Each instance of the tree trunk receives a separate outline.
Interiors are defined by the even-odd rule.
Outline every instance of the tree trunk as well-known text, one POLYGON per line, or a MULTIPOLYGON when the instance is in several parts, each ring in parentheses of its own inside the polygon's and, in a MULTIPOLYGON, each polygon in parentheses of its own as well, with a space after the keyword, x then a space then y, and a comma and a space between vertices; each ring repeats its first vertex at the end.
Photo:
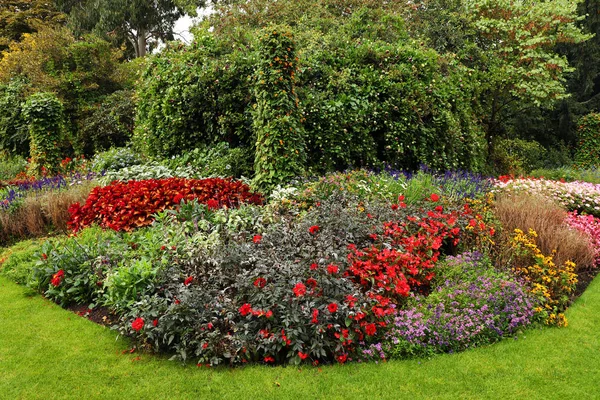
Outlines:
POLYGON ((140 29, 137 33, 137 45, 136 52, 137 57, 144 57, 146 54, 147 43, 146 40, 146 32, 144 29, 140 29))

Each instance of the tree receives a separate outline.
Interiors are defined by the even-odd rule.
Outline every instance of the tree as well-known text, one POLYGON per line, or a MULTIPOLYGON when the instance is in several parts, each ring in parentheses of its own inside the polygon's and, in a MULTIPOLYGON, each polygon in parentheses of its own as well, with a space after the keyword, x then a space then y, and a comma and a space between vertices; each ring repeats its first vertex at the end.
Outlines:
POLYGON ((135 57, 142 57, 161 41, 165 42, 174 39, 173 28, 175 22, 186 13, 194 15, 196 7, 205 5, 205 0, 83 0, 74 5, 72 1, 63 1, 63 7, 70 12, 70 21, 77 33, 92 31, 104 38, 110 40, 119 45, 126 41, 125 45, 132 50, 135 57))
POLYGON ((7 50, 11 43, 15 43, 23 40, 23 35, 36 32, 40 26, 45 25, 55 26, 64 24, 66 20, 66 15, 58 11, 51 2, 42 0, 2 0, 0 3, 0 58, 2 57, 1 52, 7 50))
POLYGON ((531 107, 551 106, 555 101, 569 96, 565 87, 566 75, 574 70, 569 64, 567 58, 556 51, 558 45, 563 44, 571 46, 583 42, 592 36, 583 33, 577 23, 581 19, 576 12, 579 1, 565 0, 534 1, 530 0, 421 0, 415 7, 415 26, 438 50, 455 53, 461 61, 472 69, 472 77, 479 83, 476 98, 481 111, 481 120, 485 125, 491 153, 494 139, 504 131, 503 122, 508 117, 531 107))

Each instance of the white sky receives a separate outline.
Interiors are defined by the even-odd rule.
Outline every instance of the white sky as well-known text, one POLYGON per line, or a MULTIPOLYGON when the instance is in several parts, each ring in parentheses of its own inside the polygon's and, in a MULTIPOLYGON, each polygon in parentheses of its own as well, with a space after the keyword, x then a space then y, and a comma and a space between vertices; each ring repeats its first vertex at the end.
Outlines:
POLYGON ((201 16, 211 14, 212 10, 210 6, 203 9, 198 9, 198 18, 192 18, 187 15, 181 18, 176 22, 174 27, 175 39, 183 41, 185 43, 190 43, 193 38, 191 32, 190 34, 189 29, 193 24, 193 23, 198 21, 201 16))

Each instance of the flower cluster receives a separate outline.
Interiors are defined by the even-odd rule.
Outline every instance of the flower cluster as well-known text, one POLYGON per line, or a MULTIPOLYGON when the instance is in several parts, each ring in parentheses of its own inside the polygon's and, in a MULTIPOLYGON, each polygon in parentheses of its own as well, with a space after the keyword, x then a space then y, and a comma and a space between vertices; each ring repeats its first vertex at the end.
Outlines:
POLYGON ((531 293, 537 297, 542 304, 534 309, 543 322, 549 325, 567 326, 567 321, 563 313, 568 305, 569 297, 573 292, 577 283, 577 276, 574 263, 568 260, 562 265, 556 265, 553 261, 553 255, 546 256, 540 251, 536 244, 537 233, 531 229, 527 234, 516 228, 512 240, 512 244, 516 252, 517 259, 513 268, 516 274, 520 276, 530 285, 531 293))
POLYGON ((585 234, 589 237, 595 256, 595 265, 596 267, 600 265, 600 219, 591 215, 579 215, 576 210, 568 214, 566 221, 569 226, 585 234))
POLYGON ((516 192, 523 191, 529 193, 539 194, 556 201, 567 209, 571 211, 575 210, 600 217, 600 184, 596 184, 578 181, 570 182, 548 180, 544 179, 524 178, 512 179, 505 176, 503 179, 494 181, 495 190, 499 190, 507 192, 516 192))
POLYGON ((181 201, 189 201, 194 199, 212 209, 237 207, 240 203, 262 204, 262 197, 258 194, 252 193, 247 185, 239 181, 218 178, 198 179, 170 178, 123 182, 114 182, 108 186, 94 188, 83 206, 78 203, 73 204, 69 209, 71 216, 68 226, 75 232, 94 223, 118 231, 129 231, 135 228, 150 225, 153 221, 153 214, 179 205, 181 201))

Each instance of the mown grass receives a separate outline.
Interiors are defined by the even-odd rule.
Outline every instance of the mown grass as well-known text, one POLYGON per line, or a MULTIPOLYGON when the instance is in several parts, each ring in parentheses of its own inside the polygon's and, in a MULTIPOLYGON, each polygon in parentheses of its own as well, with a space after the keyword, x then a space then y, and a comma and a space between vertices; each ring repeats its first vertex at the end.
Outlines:
POLYGON ((129 348, 125 340, 115 340, 115 333, 64 310, 26 289, 0 276, 0 399, 112 399, 135 398, 158 399, 217 398, 246 399, 278 398, 301 399, 324 398, 332 399, 363 398, 454 398, 552 399, 595 398, 600 395, 600 334, 600 280, 596 280, 568 311, 569 327, 526 331, 518 340, 508 340, 491 346, 453 355, 445 355, 426 360, 397 361, 379 364, 354 364, 330 366, 293 368, 256 366, 234 369, 200 369, 194 366, 183 367, 177 363, 156 356, 122 353, 129 348))

